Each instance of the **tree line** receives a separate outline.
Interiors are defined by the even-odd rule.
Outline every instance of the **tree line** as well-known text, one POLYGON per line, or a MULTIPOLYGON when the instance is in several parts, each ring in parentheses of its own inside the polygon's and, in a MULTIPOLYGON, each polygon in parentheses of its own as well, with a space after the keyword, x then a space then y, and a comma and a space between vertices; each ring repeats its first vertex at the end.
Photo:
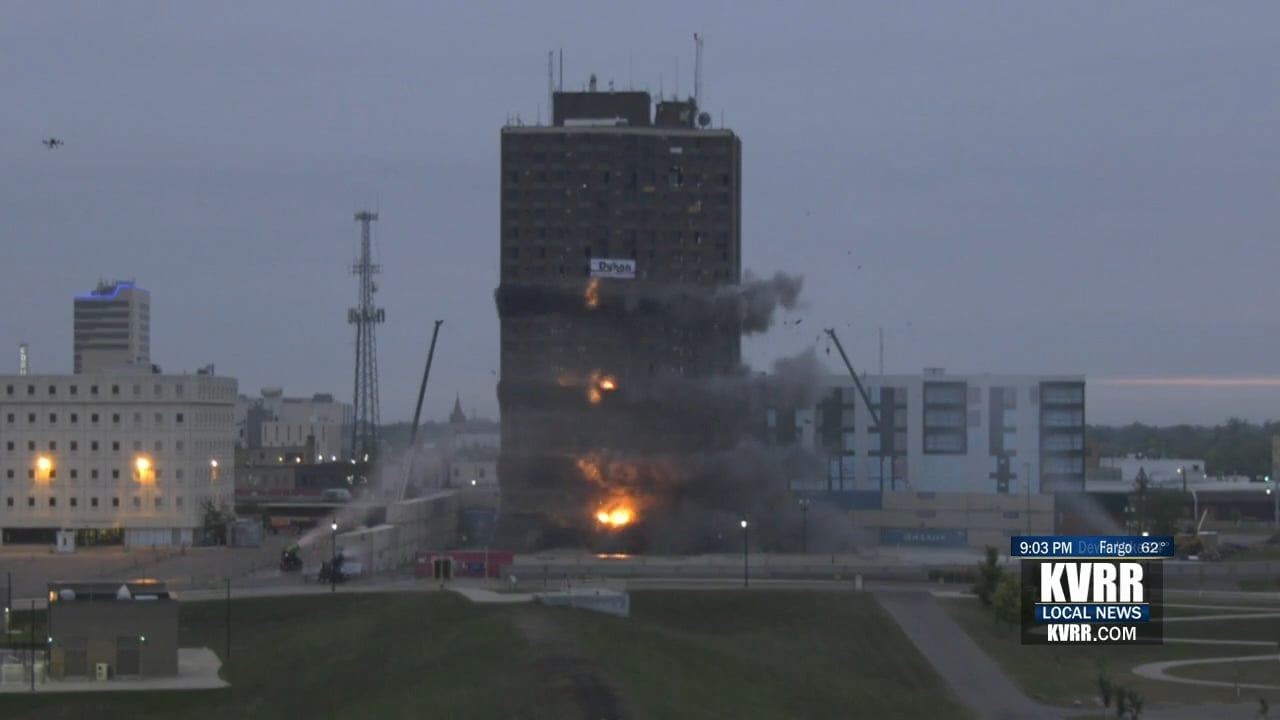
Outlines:
POLYGON ((1239 475, 1262 476, 1272 474, 1271 438, 1280 434, 1280 421, 1269 421, 1259 424, 1233 418, 1223 424, 1212 426, 1179 425, 1175 426, 1154 426, 1137 423, 1121 426, 1090 425, 1087 434, 1090 454, 1102 457, 1121 456, 1135 454, 1153 458, 1203 459, 1208 475, 1239 475))

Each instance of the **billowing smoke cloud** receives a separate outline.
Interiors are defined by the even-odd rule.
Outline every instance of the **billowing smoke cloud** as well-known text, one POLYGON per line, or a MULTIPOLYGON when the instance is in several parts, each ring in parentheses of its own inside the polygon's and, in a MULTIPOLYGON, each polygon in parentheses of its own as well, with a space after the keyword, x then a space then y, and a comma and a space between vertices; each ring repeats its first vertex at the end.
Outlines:
POLYGON ((755 278, 748 271, 740 284, 716 287, 649 288, 625 280, 587 281, 580 287, 568 285, 505 285, 495 290, 495 300, 500 318, 506 318, 554 313, 571 314, 593 313, 623 319, 641 316, 659 316, 679 323, 697 326, 721 321, 736 320, 743 334, 753 334, 766 331, 772 326, 778 309, 793 310, 797 308, 803 284, 802 277, 779 272, 768 278, 755 278))
POLYGON ((770 279, 755 280, 748 271, 743 283, 735 289, 738 301, 743 332, 747 334, 767 331, 772 325, 775 312, 779 306, 787 310, 791 310, 796 308, 803 285, 803 278, 778 272, 770 279))

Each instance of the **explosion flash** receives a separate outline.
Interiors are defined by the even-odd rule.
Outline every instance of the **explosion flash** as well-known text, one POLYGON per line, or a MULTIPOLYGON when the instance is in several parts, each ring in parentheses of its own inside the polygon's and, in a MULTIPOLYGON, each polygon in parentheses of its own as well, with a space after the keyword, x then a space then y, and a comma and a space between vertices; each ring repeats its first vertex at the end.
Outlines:
POLYGON ((584 457, 577 460, 577 465, 585 481, 605 492, 607 499, 597 505, 594 517, 599 525, 609 529, 619 529, 636 521, 640 503, 635 493, 627 490, 627 483, 634 480, 628 474, 635 469, 628 465, 611 464, 607 467, 602 461, 594 457, 584 457))
POLYGON ((603 392, 611 392, 617 389, 617 382, 615 378, 611 376, 602 374, 597 371, 591 374, 588 383, 588 399, 593 404, 597 404, 601 402, 603 397, 603 392))
POLYGON ((625 507, 615 507, 611 509, 603 509, 596 513, 596 518, 599 523, 614 528, 622 527, 630 523, 634 519, 634 515, 633 511, 625 507))
POLYGON ((586 309, 596 309, 599 304, 599 295, 598 291, 599 283, 599 278, 592 278, 587 286, 584 297, 586 309))

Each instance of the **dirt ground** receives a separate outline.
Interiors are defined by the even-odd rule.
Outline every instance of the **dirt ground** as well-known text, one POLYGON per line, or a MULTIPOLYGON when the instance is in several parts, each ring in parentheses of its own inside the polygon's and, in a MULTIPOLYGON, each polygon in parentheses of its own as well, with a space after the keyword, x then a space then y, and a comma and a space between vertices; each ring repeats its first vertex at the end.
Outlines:
POLYGON ((536 670, 550 686, 554 687, 572 701, 581 711, 580 720, 628 720, 616 690, 608 680, 600 674, 590 661, 574 648, 572 642, 561 634, 548 614, 548 608, 533 606, 519 609, 514 623, 528 642, 533 646, 537 664, 536 670))

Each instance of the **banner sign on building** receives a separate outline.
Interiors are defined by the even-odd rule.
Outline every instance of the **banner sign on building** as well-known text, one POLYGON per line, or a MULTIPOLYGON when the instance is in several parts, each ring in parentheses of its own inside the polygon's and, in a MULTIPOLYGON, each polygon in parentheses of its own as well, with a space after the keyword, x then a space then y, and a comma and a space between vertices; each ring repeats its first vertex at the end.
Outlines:
POLYGON ((590 277, 605 278, 634 279, 636 275, 636 261, 632 259, 603 259, 591 258, 590 263, 590 277))
POLYGON ((1163 576, 1162 559, 1173 556, 1173 537, 1082 536, 1011 537, 1011 557, 1021 557, 1022 612, 1021 617, 1022 643, 1030 645, 1061 644, 1103 644, 1142 645, 1163 644, 1163 576))

